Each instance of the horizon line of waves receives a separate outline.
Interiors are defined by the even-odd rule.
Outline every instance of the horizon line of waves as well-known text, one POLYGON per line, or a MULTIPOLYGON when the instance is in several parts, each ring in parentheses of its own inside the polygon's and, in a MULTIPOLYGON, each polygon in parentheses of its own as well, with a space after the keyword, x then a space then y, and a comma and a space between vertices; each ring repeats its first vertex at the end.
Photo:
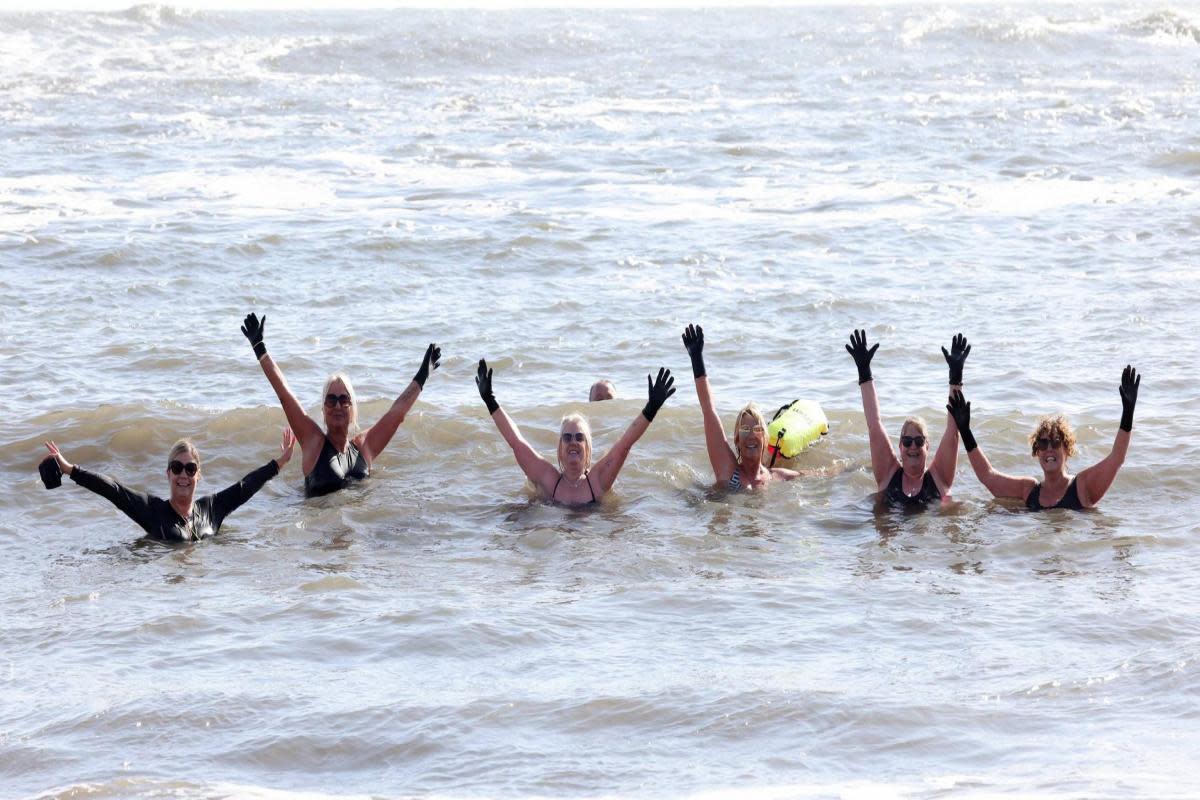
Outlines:
POLYGON ((902 44, 910 47, 929 41, 952 43, 959 37, 997 45, 1032 43, 1060 46, 1074 46, 1080 38, 1107 39, 1115 36, 1140 39, 1162 44, 1185 45, 1200 43, 1200 28, 1180 12, 1166 9, 1149 13, 1135 19, 1112 13, 1105 15, 1086 9, 1079 9, 1080 16, 1067 16, 1073 10, 1066 6, 1053 8, 1051 13, 1024 12, 1022 17, 980 21, 976 15, 955 8, 940 9, 922 17, 911 17, 903 21, 897 37, 902 44))

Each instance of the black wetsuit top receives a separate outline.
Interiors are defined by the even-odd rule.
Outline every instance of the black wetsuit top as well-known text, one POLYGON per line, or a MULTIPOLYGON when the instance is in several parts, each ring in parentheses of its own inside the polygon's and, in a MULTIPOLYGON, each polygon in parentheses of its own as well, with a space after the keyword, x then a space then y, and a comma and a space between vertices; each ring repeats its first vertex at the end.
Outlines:
POLYGON ((272 460, 247 475, 240 481, 214 495, 209 495, 194 501, 190 517, 186 520, 179 515, 167 500, 142 492, 130 490, 108 476, 93 473, 76 466, 70 476, 74 482, 106 498, 144 529, 150 538, 161 541, 176 542, 199 540, 217 534, 226 516, 252 497, 269 480, 279 473, 277 462, 272 460))
POLYGON ((888 484, 884 492, 884 499, 891 503, 909 507, 923 506, 932 501, 939 500, 942 496, 930 471, 925 471, 920 491, 914 496, 908 496, 903 489, 903 469, 897 469, 888 484))
MULTIPOLYGON (((585 479, 592 497, 591 501, 582 505, 591 505, 598 504, 589 476, 585 474, 585 479)), ((554 499, 557 492, 557 489, 563 478, 561 472, 559 478, 556 483, 551 496, 551 501, 556 502, 554 499)))
POLYGON ((348 485, 351 480, 359 480, 367 478, 370 473, 370 468, 365 457, 352 442, 348 442, 346 453, 338 453, 326 435, 322 450, 312 471, 305 476, 304 483, 306 497, 316 497, 337 491, 348 485))
POLYGON ((1074 510, 1085 510, 1079 498, 1075 478, 1072 478, 1064 495, 1054 506, 1043 506, 1040 501, 1040 491, 1042 487, 1041 482, 1037 483, 1026 498, 1026 505, 1028 509, 1036 511, 1051 508, 1060 508, 1074 510))

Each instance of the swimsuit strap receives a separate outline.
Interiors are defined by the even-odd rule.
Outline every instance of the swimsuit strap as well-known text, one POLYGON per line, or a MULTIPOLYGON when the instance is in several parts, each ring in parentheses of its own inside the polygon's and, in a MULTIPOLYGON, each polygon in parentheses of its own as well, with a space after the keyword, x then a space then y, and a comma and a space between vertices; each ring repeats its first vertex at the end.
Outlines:
MULTIPOLYGON (((594 503, 598 502, 594 490, 590 481, 590 471, 584 474, 585 479, 592 497, 592 502, 594 503)), ((551 501, 554 501, 556 496, 558 487, 565 475, 561 472, 557 481, 551 495, 551 501)))

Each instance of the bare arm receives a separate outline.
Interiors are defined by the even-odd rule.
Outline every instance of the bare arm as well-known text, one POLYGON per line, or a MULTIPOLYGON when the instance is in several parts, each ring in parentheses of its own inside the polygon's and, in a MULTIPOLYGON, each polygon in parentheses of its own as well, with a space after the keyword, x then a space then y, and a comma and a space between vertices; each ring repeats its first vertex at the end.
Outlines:
POLYGON ((498 409, 490 416, 506 442, 512 450, 518 464, 528 479, 536 485, 549 497, 560 474, 554 465, 535 451, 529 443, 524 439, 516 425, 502 407, 498 409))
POLYGON ((408 387, 400 394, 386 413, 370 428, 361 437, 362 445, 361 449, 369 464, 386 447, 414 404, 421 392, 430 372, 440 366, 440 349, 435 343, 429 343, 420 368, 408 387))
POLYGON ((1086 507, 1094 506, 1100 501, 1109 489, 1125 459, 1131 438, 1132 420, 1141 378, 1132 367, 1127 365, 1123 373, 1120 393, 1123 405, 1122 419, 1110 454, 1096 464, 1080 472, 1076 477, 1077 490, 1081 504, 1086 507))
POLYGON ((860 385, 864 411, 869 437, 873 473, 878 486, 882 490, 900 465, 893 451, 882 422, 874 386, 872 379, 860 385))
POLYGON ((660 367, 656 381, 652 381, 647 374, 648 401, 642 412, 638 415, 620 439, 603 458, 598 461, 593 470, 597 476, 602 492, 608 492, 613 484, 632 446, 646 431, 661 407, 669 397, 675 393, 673 377, 668 369, 660 367))
POLYGON ((947 411, 962 439, 970 462, 978 480, 996 497, 1009 497, 1024 500, 1036 485, 1036 481, 1031 478, 1022 478, 1000 473, 993 469, 986 457, 978 446, 970 427, 971 404, 965 400, 960 388, 955 388, 950 397, 947 406, 947 411))
POLYGON ((701 326, 689 325, 684 331, 682 339, 691 361, 697 394, 703 416, 706 447, 717 484, 724 484, 729 481, 737 467, 737 458, 725 438, 712 396, 703 359, 704 334, 701 326))
POLYGON ((287 383, 281 371, 266 350, 264 341, 265 315, 260 319, 252 312, 245 317, 241 330, 252 346, 259 364, 279 399, 287 421, 303 451, 319 452, 324 442, 324 433, 319 424, 308 416, 287 383))
MULTIPOLYGON (((953 416, 948 408, 946 427, 930 470, 937 485, 943 495, 949 494, 956 475, 959 433, 953 416)), ((950 397, 957 393, 961 394, 963 369, 971 348, 964 334, 958 333, 953 337, 951 349, 941 348, 949 369, 950 397)))

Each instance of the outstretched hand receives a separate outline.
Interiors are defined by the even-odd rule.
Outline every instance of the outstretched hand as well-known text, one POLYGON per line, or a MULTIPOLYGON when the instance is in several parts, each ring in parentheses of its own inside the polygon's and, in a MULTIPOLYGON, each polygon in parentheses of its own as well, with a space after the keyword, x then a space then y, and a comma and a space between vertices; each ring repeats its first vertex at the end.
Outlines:
POLYGON ((971 348, 963 334, 959 333, 953 337, 951 350, 947 351, 945 347, 941 348, 946 361, 949 367, 949 385, 962 385, 963 365, 970 352, 971 348))
POLYGON ((265 314, 260 320, 255 313, 250 313, 245 318, 241 328, 242 333, 249 341, 252 346, 257 360, 261 359, 266 353, 265 345, 263 340, 265 323, 265 314))
POLYGON ((426 380, 432 370, 436 370, 440 365, 441 350, 436 344, 430 343, 425 352, 422 363, 413 380, 423 388, 426 380))
POLYGON ((970 428, 970 418, 971 404, 966 400, 961 390, 956 390, 951 393, 946 409, 954 421, 968 454, 978 446, 970 428))
POLYGON ((56 444, 52 441, 43 442, 48 450, 50 455, 54 458, 59 468, 63 474, 69 475, 74 468, 72 464, 67 461, 60 451, 56 444))
POLYGON ((872 380, 870 363, 879 346, 879 342, 868 349, 866 344, 867 340, 865 330, 855 330, 850 337, 850 343, 845 346, 846 350, 853 358, 859 373, 859 381, 860 385, 872 380))
POLYGON ((1123 371, 1120 389, 1120 396, 1122 401, 1123 411, 1120 427, 1127 432, 1131 432, 1133 415, 1140 386, 1141 377, 1132 366, 1126 365, 1123 371))
POLYGON ((669 397, 675 393, 674 380, 669 369, 660 368, 656 379, 652 382, 649 374, 647 375, 648 393, 648 401, 642 412, 648 421, 653 421, 656 414, 669 397))
POLYGON ((492 386, 492 380, 493 370, 487 367, 486 361, 481 358, 478 364, 477 374, 475 380, 480 395, 488 409, 489 415, 494 413, 499 407, 494 397, 492 386))
POLYGON ((682 335, 683 343, 689 355, 692 365, 694 377, 697 379, 706 375, 703 359, 704 335, 702 326, 689 324, 682 335))
POLYGON ((297 439, 290 427, 285 427, 282 434, 281 449, 281 455, 276 460, 279 470, 282 470, 291 459, 297 439))

